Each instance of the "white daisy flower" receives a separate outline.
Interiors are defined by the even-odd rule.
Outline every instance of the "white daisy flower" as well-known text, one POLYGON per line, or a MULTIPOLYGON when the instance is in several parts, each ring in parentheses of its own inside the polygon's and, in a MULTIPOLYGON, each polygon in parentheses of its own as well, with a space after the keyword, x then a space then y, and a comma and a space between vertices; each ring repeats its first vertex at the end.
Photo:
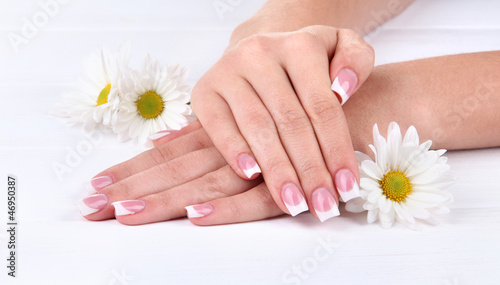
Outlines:
POLYGON ((190 106, 186 104, 190 102, 189 86, 184 84, 187 74, 187 69, 181 68, 177 65, 171 66, 162 65, 147 54, 141 71, 131 70, 125 74, 119 85, 120 101, 118 108, 118 119, 116 123, 113 127, 114 132, 118 134, 120 141, 137 138, 142 145, 147 142, 148 136, 162 130, 177 130, 185 126, 189 123, 188 115, 192 113, 190 106))
POLYGON ((52 113, 58 116, 68 118, 68 123, 73 124, 82 123, 84 131, 88 133, 93 131, 97 124, 103 124, 109 126, 118 104, 118 83, 124 72, 127 68, 130 55, 130 44, 126 43, 121 45, 117 53, 110 52, 106 47, 97 50, 83 59, 83 73, 77 78, 78 90, 64 94, 62 101, 55 106, 55 110, 52 113))
POLYGON ((395 219, 410 228, 415 228, 416 219, 426 220, 432 222, 435 214, 448 213, 449 209, 443 205, 452 201, 452 196, 443 189, 451 185, 456 179, 447 173, 449 169, 447 158, 442 156, 447 150, 440 150, 434 151, 430 150, 432 140, 419 145, 419 138, 415 127, 411 126, 407 131, 403 139, 398 125, 394 121, 388 128, 387 140, 380 135, 376 123, 373 130, 374 145, 369 145, 376 158, 375 162, 367 155, 360 152, 356 152, 357 157, 360 168, 360 197, 346 203, 346 210, 352 212, 368 211, 367 219, 370 224, 379 220, 385 228, 391 227, 395 219))

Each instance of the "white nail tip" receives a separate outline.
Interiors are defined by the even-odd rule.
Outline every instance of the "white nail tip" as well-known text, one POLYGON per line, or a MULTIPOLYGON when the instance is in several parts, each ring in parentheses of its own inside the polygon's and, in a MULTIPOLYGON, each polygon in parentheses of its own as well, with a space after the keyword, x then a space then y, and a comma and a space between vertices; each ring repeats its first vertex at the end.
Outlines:
POLYGON ((82 200, 79 200, 77 204, 79 208, 80 212, 82 216, 86 216, 97 212, 100 210, 90 207, 82 200))
POLYGON ((355 198, 360 197, 359 188, 356 182, 351 190, 346 192, 340 191, 338 191, 340 195, 339 200, 343 202, 346 202, 350 200, 355 198))
POLYGON ((245 170, 243 170, 244 174, 248 177, 246 178, 251 178, 254 174, 259 173, 261 173, 261 170, 257 163, 255 166, 249 169, 245 170))
POLYGON ((304 199, 299 204, 294 206, 290 205, 285 202, 285 205, 289 211, 292 216, 295 216, 309 209, 304 199))
POLYGON ((335 204, 332 209, 328 211, 324 212, 316 211, 316 213, 321 222, 323 222, 333 217, 341 215, 340 214, 338 207, 335 204))
POLYGON ((184 208, 186 209, 188 218, 195 218, 204 217, 205 215, 196 211, 193 206, 188 206, 184 208))
POLYGON ((114 206, 115 210, 115 216, 121 216, 135 214, 135 212, 130 211, 123 207, 122 202, 115 202, 111 204, 114 206))
POLYGON ((331 89, 337 93, 342 99, 341 105, 342 105, 350 98, 340 84, 338 76, 334 79, 334 80, 331 86, 331 89))

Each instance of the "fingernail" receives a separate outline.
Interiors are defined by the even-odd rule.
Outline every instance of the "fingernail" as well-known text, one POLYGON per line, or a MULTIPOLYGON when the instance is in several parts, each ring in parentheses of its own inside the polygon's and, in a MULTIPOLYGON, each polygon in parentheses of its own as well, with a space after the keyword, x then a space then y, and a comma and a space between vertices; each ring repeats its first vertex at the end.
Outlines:
POLYGON ((196 218, 203 217, 207 216, 213 212, 213 206, 210 204, 200 204, 198 205, 193 205, 185 207, 186 211, 187 209, 187 214, 188 218, 196 218))
POLYGON ((175 132, 175 130, 163 130, 165 131, 160 131, 149 136, 148 138, 153 141, 169 135, 175 132))
POLYGON ((301 192, 296 185, 292 183, 289 183, 284 185, 281 191, 281 196, 284 203, 287 208, 292 216, 295 216, 303 212, 308 210, 308 207, 304 197, 301 192))
POLYGON ((95 213, 103 209, 108 203, 108 199, 107 195, 103 194, 96 194, 87 197, 81 200, 77 203, 81 213, 83 217, 84 216, 91 215, 89 214, 95 213))
POLYGON ((325 221, 332 217, 339 216, 340 214, 339 210, 334 198, 330 192, 325 188, 319 188, 313 192, 312 196, 312 200, 313 206, 317 215, 321 222, 325 221))
POLYGON ((97 176, 99 177, 94 177, 91 181, 85 184, 85 188, 86 188, 88 192, 95 192, 100 190, 114 183, 112 177, 108 176, 97 176))
POLYGON ((261 173, 261 170, 256 161, 253 157, 248 154, 241 154, 238 159, 238 163, 240 168, 245 174, 248 178, 252 178, 253 175, 257 173, 261 173))
POLYGON ((356 197, 360 197, 359 188, 355 177, 351 171, 347 169, 341 169, 336 173, 335 178, 335 184, 340 195, 340 199, 342 202, 346 202, 356 197))
POLYGON ((115 216, 119 216, 130 215, 138 213, 142 211, 146 207, 146 203, 144 201, 138 200, 127 200, 125 201, 120 201, 112 203, 115 209, 115 216))
POLYGON ((348 100, 354 91, 358 83, 357 75, 351 69, 345 68, 340 70, 337 76, 332 83, 331 88, 336 94, 342 106, 347 100, 348 100))

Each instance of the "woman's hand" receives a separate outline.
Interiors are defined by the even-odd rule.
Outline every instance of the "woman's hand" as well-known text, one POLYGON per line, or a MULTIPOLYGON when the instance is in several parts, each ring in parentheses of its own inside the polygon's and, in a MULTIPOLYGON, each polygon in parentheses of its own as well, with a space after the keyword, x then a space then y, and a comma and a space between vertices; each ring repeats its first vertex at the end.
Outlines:
POLYGON ((294 216, 308 209, 322 221, 339 214, 337 189, 344 201, 357 196, 358 170, 346 121, 341 106, 363 83, 373 69, 374 59, 373 49, 354 31, 323 26, 310 26, 294 32, 262 34, 248 37, 226 51, 220 60, 199 80, 192 93, 192 108, 215 146, 238 176, 250 180, 255 179, 261 171, 274 200, 281 210, 294 216))
POLYGON ((97 193, 86 198, 79 202, 81 213, 89 220, 97 221, 116 217, 122 224, 135 225, 164 221, 186 216, 185 206, 193 218, 193 222, 200 225, 210 225, 258 220, 283 214, 273 201, 265 184, 259 179, 249 181, 239 178, 226 163, 211 143, 198 121, 183 129, 153 141, 156 147, 122 163, 101 172, 92 179, 91 186, 97 193), (204 213, 204 218, 200 220, 200 213, 204 213), (195 204, 206 203, 200 206, 195 204))

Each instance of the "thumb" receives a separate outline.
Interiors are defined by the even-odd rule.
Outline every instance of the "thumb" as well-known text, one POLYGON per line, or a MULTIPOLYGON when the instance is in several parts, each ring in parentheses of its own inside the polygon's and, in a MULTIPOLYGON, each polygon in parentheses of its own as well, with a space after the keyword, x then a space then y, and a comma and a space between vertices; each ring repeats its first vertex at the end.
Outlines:
POLYGON ((342 105, 354 94, 365 81, 373 70, 375 57, 373 48, 358 34, 352 30, 340 29, 337 33, 337 44, 330 65, 330 76, 332 84, 330 88, 334 91, 342 105))

